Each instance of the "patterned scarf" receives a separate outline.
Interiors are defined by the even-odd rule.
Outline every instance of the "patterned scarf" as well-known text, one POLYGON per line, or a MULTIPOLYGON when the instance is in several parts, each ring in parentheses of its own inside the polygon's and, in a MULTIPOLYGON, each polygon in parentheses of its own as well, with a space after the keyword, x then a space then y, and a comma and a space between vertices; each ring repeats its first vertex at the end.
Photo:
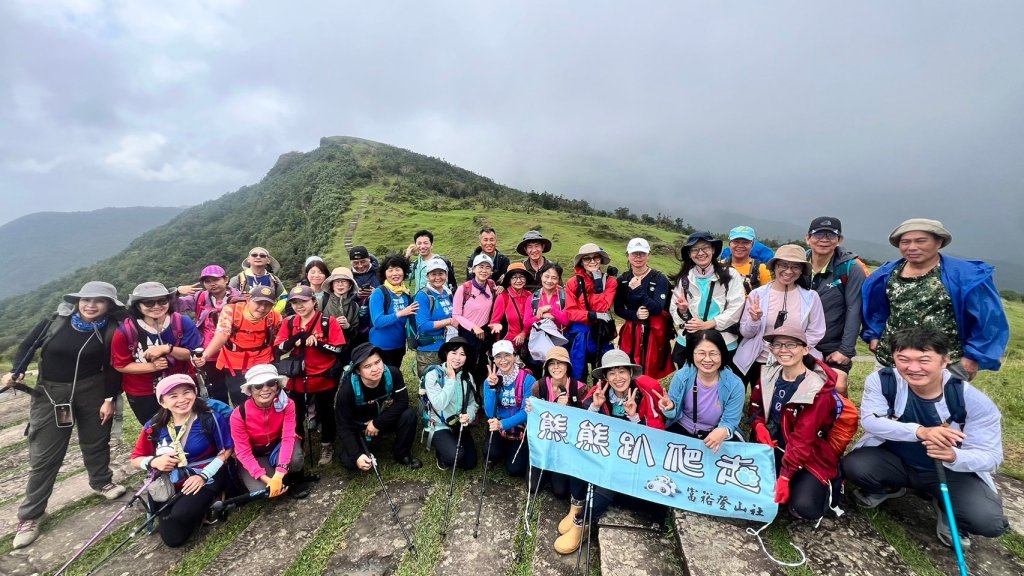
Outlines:
POLYGON ((71 324, 74 329, 80 332, 84 332, 103 331, 107 325, 108 321, 107 315, 93 322, 85 322, 81 317, 80 313, 76 312, 71 315, 71 324))

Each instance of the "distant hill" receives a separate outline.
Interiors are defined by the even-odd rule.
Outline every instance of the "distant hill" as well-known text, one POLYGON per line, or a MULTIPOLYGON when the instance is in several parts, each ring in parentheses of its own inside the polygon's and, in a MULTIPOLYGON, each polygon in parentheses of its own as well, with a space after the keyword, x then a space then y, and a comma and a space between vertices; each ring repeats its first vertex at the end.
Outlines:
POLYGON ((5 247, 0 257, 0 269, 5 270, 6 276, 0 286, 0 299, 27 292, 49 281, 113 255, 126 247, 137 236, 167 222, 185 209, 180 207, 129 207, 125 208, 107 208, 84 212, 40 212, 27 215, 0 226, 0 246, 5 247))

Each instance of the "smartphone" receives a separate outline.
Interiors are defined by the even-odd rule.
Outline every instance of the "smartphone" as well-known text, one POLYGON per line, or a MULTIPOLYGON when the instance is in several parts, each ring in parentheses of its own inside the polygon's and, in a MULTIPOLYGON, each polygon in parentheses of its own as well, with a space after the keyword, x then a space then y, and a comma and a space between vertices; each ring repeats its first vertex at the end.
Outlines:
POLYGON ((73 418, 72 407, 70 403, 66 403, 64 404, 58 404, 54 405, 55 418, 57 426, 60 428, 73 427, 73 418))

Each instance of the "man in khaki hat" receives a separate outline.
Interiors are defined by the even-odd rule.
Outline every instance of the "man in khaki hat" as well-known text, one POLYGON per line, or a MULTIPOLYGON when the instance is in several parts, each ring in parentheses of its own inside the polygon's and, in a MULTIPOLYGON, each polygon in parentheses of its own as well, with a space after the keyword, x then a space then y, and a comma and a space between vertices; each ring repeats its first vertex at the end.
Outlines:
POLYGON ((998 370, 1009 338, 1009 326, 993 277, 994 268, 982 262, 959 259, 940 253, 953 240, 950 232, 937 220, 916 218, 903 221, 889 236, 890 243, 901 251, 902 258, 884 264, 866 279, 863 288, 863 329, 861 335, 882 366, 894 366, 890 340, 897 331, 914 326, 923 325, 939 330, 951 343, 948 370, 962 379, 973 380, 978 370, 998 370))

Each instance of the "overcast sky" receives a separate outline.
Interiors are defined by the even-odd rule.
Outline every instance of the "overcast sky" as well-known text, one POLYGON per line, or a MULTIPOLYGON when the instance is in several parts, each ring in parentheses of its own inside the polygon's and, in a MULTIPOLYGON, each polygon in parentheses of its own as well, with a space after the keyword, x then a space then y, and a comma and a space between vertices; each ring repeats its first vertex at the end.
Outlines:
POLYGON ((340 2, 296 3, 231 0, 10 0, 0 4, 0 223, 37 210, 88 210, 105 206, 194 204, 257 181, 286 151, 314 149, 322 135, 354 135, 439 157, 510 186, 585 198, 606 209, 627 203, 637 213, 665 211, 700 226, 711 209, 801 223, 826 212, 844 219, 847 236, 883 242, 888 231, 904 217, 925 216, 944 219, 961 251, 983 249, 986 242, 1024 243, 1024 35, 1022 2, 776 2, 504 2, 340 2))

